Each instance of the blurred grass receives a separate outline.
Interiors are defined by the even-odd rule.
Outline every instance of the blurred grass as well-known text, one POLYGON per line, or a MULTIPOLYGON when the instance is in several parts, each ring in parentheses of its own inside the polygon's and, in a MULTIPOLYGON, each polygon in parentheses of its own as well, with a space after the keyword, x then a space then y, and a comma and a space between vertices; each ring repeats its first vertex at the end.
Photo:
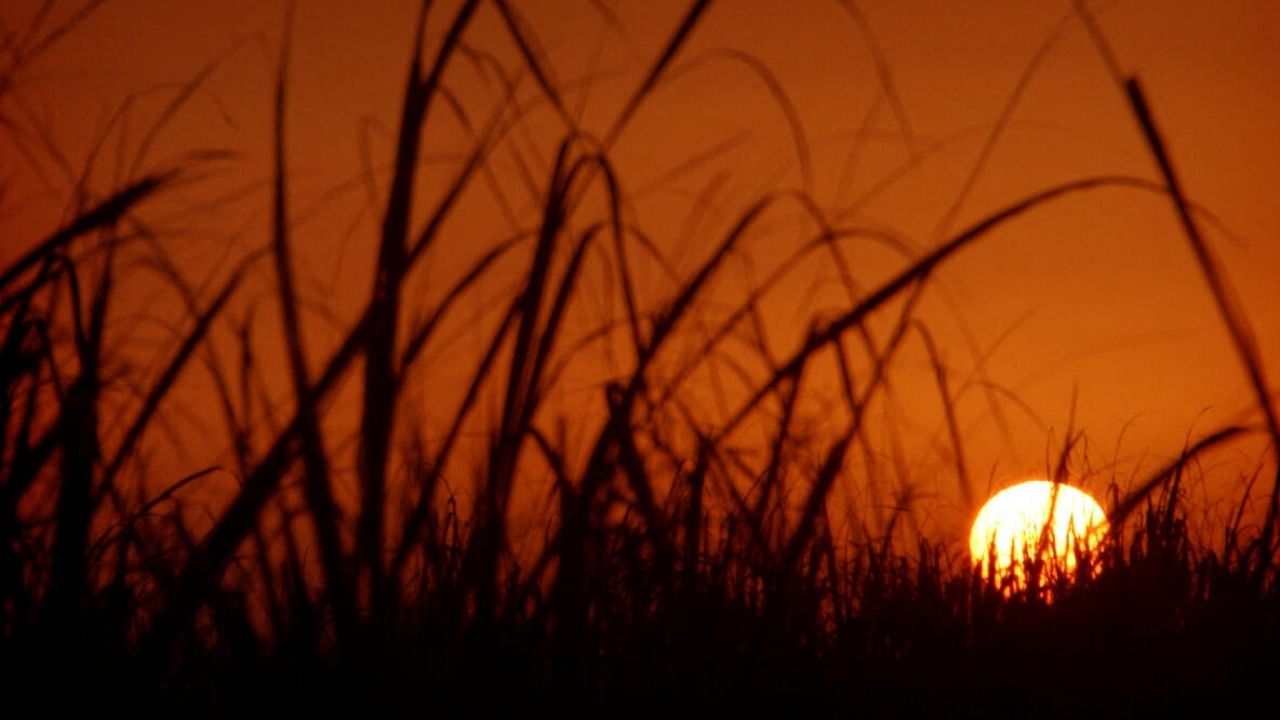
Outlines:
MULTIPOLYGON (((1041 708, 1076 714, 1120 696, 1140 710, 1170 706, 1198 693, 1257 689, 1278 658, 1274 482, 1263 528, 1244 522, 1254 483, 1250 478, 1220 547, 1192 539, 1185 488, 1199 454, 1248 432, 1235 426, 1208 433, 1126 495, 1110 487, 1112 533, 1096 558, 1097 573, 1066 577, 1032 561, 1025 583, 1009 576, 984 579, 967 557, 903 527, 918 509, 909 487, 898 488, 887 520, 840 526, 828 515, 837 479, 872 486, 882 478, 854 476, 851 452, 872 453, 866 417, 901 346, 918 335, 928 352, 945 415, 960 492, 971 512, 976 503, 941 353, 914 310, 938 266, 1008 223, 1070 194, 1120 188, 1166 193, 1173 199, 1270 419, 1261 367, 1202 240, 1136 81, 1127 87, 1165 182, 1109 175, 1063 182, 993 211, 914 258, 882 284, 859 292, 848 277, 849 307, 833 317, 812 317, 805 342, 779 358, 758 331, 759 298, 802 257, 825 251, 847 273, 842 239, 893 236, 831 217, 804 191, 767 194, 741 210, 704 259, 661 302, 646 307, 636 295, 634 253, 663 256, 626 218, 627 193, 609 153, 711 6, 694 1, 602 139, 576 126, 527 26, 506 1, 495 5, 525 64, 505 76, 505 98, 471 134, 474 143, 418 231, 411 227, 427 117, 446 96, 441 80, 458 54, 479 2, 468 0, 452 15, 438 48, 427 52, 425 3, 415 33, 372 287, 359 316, 327 355, 312 353, 299 320, 287 155, 288 42, 283 43, 277 83, 270 239, 213 288, 195 286, 159 251, 152 257, 187 303, 188 325, 135 406, 118 407, 108 342, 121 261, 148 202, 199 172, 201 160, 144 174, 78 212, 0 272, 0 675, 15 695, 168 713, 192 708, 205 715, 288 707, 317 714, 410 702, 428 709, 553 700, 608 703, 669 701, 834 703, 865 710, 1041 708), (446 221, 528 108, 516 104, 515 89, 526 72, 567 127, 544 179, 532 178, 541 208, 527 227, 487 249, 416 323, 402 305, 406 276, 430 261, 429 247, 474 240, 449 236, 446 221), (461 300, 501 262, 526 262, 439 442, 403 420, 407 375, 461 300), (140 455, 176 380, 201 356, 214 384, 235 468, 205 467, 147 498, 140 455), (598 427, 573 414, 550 416, 547 399, 585 340, 569 333, 566 316, 583 298, 586 262, 598 254, 626 311, 598 336, 622 336, 621 373, 601 389, 598 427), (707 334, 693 332, 719 277, 750 231, 781 208, 800 208, 815 232, 707 334), (720 421, 708 424, 686 379, 716 361, 726 339, 755 321, 758 361, 769 370, 720 421), (234 323, 227 310, 250 266, 271 258, 283 334, 274 348, 255 343, 245 316, 231 354, 215 346, 214 323, 234 323), (334 497, 336 438, 323 416, 339 385, 354 382, 361 388, 356 503, 346 506, 334 497), (808 431, 796 408, 816 363, 835 362, 843 388, 830 438, 808 431), (499 398, 467 504, 448 482, 460 436, 487 398, 499 398), (203 530, 190 528, 182 491, 222 469, 238 476, 236 493, 203 530), (513 495, 536 473, 552 478, 543 542, 533 544, 511 523, 513 495), (264 359, 286 355, 293 404, 269 408, 282 421, 272 427, 253 421, 264 359), (747 462, 728 438, 748 423, 767 428, 768 439, 747 462), (889 314, 891 334, 877 341, 868 321, 889 314), (565 427, 591 434, 580 449, 569 446, 565 427), (101 420, 128 411, 120 434, 101 420), (702 349, 690 360, 674 348, 690 342, 702 349)), ((758 70, 791 120, 784 91, 757 59, 737 53, 758 70)), ((1056 467, 1062 481, 1079 437, 1069 431, 1056 467)), ((799 162, 807 168, 807 142, 792 121, 799 162)))

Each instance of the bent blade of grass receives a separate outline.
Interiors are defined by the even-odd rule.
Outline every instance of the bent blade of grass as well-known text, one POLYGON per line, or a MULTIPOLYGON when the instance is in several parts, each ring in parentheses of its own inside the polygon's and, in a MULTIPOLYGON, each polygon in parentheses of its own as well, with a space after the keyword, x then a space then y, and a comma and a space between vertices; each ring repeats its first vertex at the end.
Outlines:
POLYGON ((152 510, 184 487, 215 472, 224 469, 218 466, 211 466, 189 474, 172 483, 153 498, 144 503, 142 507, 117 522, 101 534, 87 553, 91 562, 100 552, 105 550, 108 544, 116 540, 118 536, 123 535, 131 531, 133 525, 148 514, 152 510))
POLYGON ((871 293, 853 308, 831 322, 823 331, 811 335, 784 365, 746 401, 734 417, 720 429, 719 437, 724 437, 737 427, 766 396, 806 358, 836 340, 846 331, 858 325, 868 315, 914 283, 926 280, 936 267, 960 250, 1005 223, 1043 204, 1063 196, 1092 189, 1108 187, 1128 187, 1149 188, 1149 182, 1127 176, 1105 175, 1063 183, 1031 195, 985 217, 917 261, 871 293))
POLYGON ((10 284, 33 266, 61 250, 74 239, 93 231, 113 225, 128 212, 163 189, 172 185, 181 175, 177 169, 146 176, 118 191, 90 209, 80 214, 66 226, 35 246, 15 260, 0 273, 0 291, 6 290, 10 284))
POLYGON ((889 63, 877 36, 863 12, 853 0, 839 0, 839 4, 853 20, 862 35, 863 42, 873 59, 882 93, 889 103, 909 154, 913 157, 918 153, 917 140, 898 92, 889 63))
POLYGON ((1207 435, 1182 452, 1179 457, 1155 473, 1120 501, 1107 513, 1108 521, 1115 526, 1121 525, 1136 508, 1150 496, 1152 492, 1177 475, 1189 463, 1205 451, 1246 433, 1248 428, 1237 426, 1228 426, 1207 435))
POLYGON ((1183 228, 1241 361, 1265 420, 1277 466, 1263 532, 1263 545, 1269 564, 1277 517, 1280 512, 1280 421, 1271 400, 1258 347, 1247 318, 1224 271, 1196 225, 1175 172, 1166 146, 1157 128, 1138 79, 1130 76, 1125 82, 1124 87, 1146 139, 1169 189, 1169 194, 1183 228))
POLYGON ((759 78, 782 111, 792 138, 801 175, 803 193, 806 197, 812 195, 814 182, 811 153, 800 115, 786 90, 768 65, 752 54, 732 48, 722 48, 714 52, 722 56, 742 62, 759 78))

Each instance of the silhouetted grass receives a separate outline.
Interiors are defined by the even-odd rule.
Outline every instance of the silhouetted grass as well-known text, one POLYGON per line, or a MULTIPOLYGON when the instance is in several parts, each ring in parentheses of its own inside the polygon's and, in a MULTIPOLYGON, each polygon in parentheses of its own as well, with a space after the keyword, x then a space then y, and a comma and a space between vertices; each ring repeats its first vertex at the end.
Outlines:
MULTIPOLYGON (((362 312, 328 355, 311 355, 300 317, 287 163, 288 25, 276 84, 271 225, 265 247, 246 256, 219 285, 198 289, 159 253, 153 260, 186 302, 189 324, 136 405, 117 407, 105 341, 132 216, 196 167, 149 173, 83 209, 0 274, 0 670, 9 696, 168 713, 359 712, 401 704, 424 711, 529 702, 628 703, 830 703, 854 712, 944 710, 1069 714, 1176 707, 1203 694, 1237 699, 1261 689, 1280 655, 1274 534, 1276 481, 1262 530, 1251 532, 1243 520, 1254 482, 1250 479, 1220 548, 1191 537, 1184 488, 1198 455, 1247 432, 1235 426, 1209 433, 1124 496, 1112 485, 1111 534, 1072 578, 1028 556, 1026 580, 979 571, 964 554, 898 528, 915 510, 902 492, 884 526, 832 522, 830 492, 852 476, 850 454, 870 450, 866 416, 914 327, 932 363, 965 509, 977 509, 946 366, 914 308, 937 268, 1000 227, 1066 195, 1112 187, 1162 192, 1172 197, 1279 442, 1257 354, 1196 225, 1136 80, 1126 85, 1166 184, 1116 175, 1067 181, 990 212, 864 293, 855 291, 838 242, 855 236, 899 243, 879 230, 843 224, 802 192, 766 194, 742 210, 699 265, 662 301, 647 307, 636 292, 629 252, 661 253, 625 219, 626 189, 608 154, 711 5, 695 1, 601 140, 577 129, 536 42, 506 1, 497 9, 541 95, 566 124, 532 224, 482 252, 415 324, 404 309, 407 279, 433 245, 446 244, 445 221, 528 108, 516 103, 516 76, 418 232, 412 226, 424 129, 462 42, 479 3, 467 0, 455 13, 425 68, 427 3, 418 22, 371 288, 362 312), (759 299, 802 259, 828 250, 845 275, 849 308, 812 324, 799 348, 779 360, 760 342, 757 361, 769 369, 717 423, 694 417, 687 382, 747 320, 759 324, 759 299), (400 419, 407 376, 462 299, 503 262, 526 263, 487 340, 440 440, 432 441, 400 419), (235 468, 202 467, 147 497, 139 451, 176 381, 201 357, 211 375, 235 468), (547 400, 562 372, 588 342, 566 331, 590 253, 604 254, 625 305, 624 318, 594 335, 623 337, 624 368, 596 398, 605 420, 549 416, 547 400), (801 208, 817 229, 747 297, 701 337, 690 328, 744 237, 780 206, 801 208), (345 508, 333 493, 337 437, 326 436, 325 408, 343 382, 358 382, 362 400, 357 426, 357 503, 345 508), (230 311, 248 268, 270 257, 283 332, 275 348, 254 344, 251 311, 237 322, 230 311), (797 420, 814 365, 831 360, 839 368, 843 403, 831 438, 808 434, 797 420), (447 481, 460 438, 486 395, 500 399, 468 504, 447 481), (544 540, 533 545, 512 527, 512 498, 539 472, 552 486, 544 540), (182 490, 223 470, 239 481, 206 530, 191 529, 182 490), (285 352, 293 405, 270 408, 282 421, 264 423, 261 358, 285 352), (748 422, 769 428, 755 464, 740 459, 728 439, 748 422), (877 343, 867 321, 894 309, 891 335, 877 343), (236 329, 233 352, 222 352, 210 331, 217 322, 236 329), (586 451, 571 448, 562 427, 580 422, 586 451), (672 346, 697 337, 697 356, 681 358, 672 346), (107 413, 127 411, 118 433, 102 424, 107 413)), ((760 66, 790 121, 805 178, 808 146, 784 92, 760 66)), ((1068 432, 1058 464, 1060 482, 1080 435, 1068 432)), ((877 49, 883 84, 892 83, 877 49)))

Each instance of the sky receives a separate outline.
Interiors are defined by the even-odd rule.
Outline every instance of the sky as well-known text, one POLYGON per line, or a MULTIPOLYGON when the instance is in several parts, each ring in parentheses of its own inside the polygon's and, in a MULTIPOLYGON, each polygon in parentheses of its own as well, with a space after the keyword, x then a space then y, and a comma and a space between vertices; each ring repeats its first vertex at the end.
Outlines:
MULTIPOLYGON (((726 0, 710 8, 653 94, 609 150, 630 222, 643 229, 664 258, 636 257, 637 290, 644 304, 656 308, 674 292, 670 273, 687 278, 747 206, 768 192, 801 190, 840 223, 892 234, 917 255, 998 209, 1056 183, 1097 175, 1159 176, 1120 88, 1069 2, 873 2, 726 0)), ((1090 467, 1080 469, 1095 489, 1158 467, 1192 439, 1229 422, 1259 422, 1247 380, 1167 196, 1131 189, 1107 189, 1064 198, 1014 221, 940 268, 916 312, 936 340, 948 371, 972 475, 991 489, 1042 471, 1070 427, 1088 433, 1090 467)), ((107 0, 67 36, 25 67, 2 108, 20 126, 0 143, 0 262, 7 262, 65 218, 74 186, 92 156, 91 192, 105 193, 132 168, 197 167, 197 175, 148 217, 188 277, 209 281, 268 238, 273 87, 287 7, 272 0, 107 0), (227 151, 228 160, 192 165, 195 150, 227 151)), ((1280 387, 1280 203, 1280 90, 1280 6, 1274 2, 1089 2, 1121 71, 1139 77, 1185 190, 1250 322, 1273 388, 1280 387)), ((378 224, 418 2, 297 0, 288 65, 288 146, 295 239, 315 365, 356 315, 370 282, 378 224)), ((686 10, 681 1, 512 2, 580 128, 602 138, 686 10)), ((541 210, 526 177, 543 183, 565 127, 523 76, 516 96, 531 107, 478 190, 468 194, 414 283, 425 308, 446 280, 541 210)), ((938 526, 950 532, 961 522, 933 370, 918 338, 894 360, 892 400, 884 403, 886 457, 898 441, 909 449, 897 477, 938 501, 938 526)), ((448 414, 439 407, 474 365, 496 299, 510 295, 515 267, 484 283, 442 346, 431 348, 407 415, 431 427, 448 414)), ((790 273, 762 306, 768 344, 779 358, 797 348, 815 319, 833 315, 851 300, 825 255, 790 273)), ((478 127, 503 91, 490 60, 516 74, 521 59, 493 6, 484 2, 464 39, 470 55, 449 65, 444 85, 478 127)), ((815 231, 793 205, 770 215, 736 255, 703 315, 710 323, 815 231)), ((121 347, 143 356, 168 342, 183 312, 172 293, 140 264, 121 307, 121 347)), ((428 124, 417 218, 423 218, 471 142, 463 123, 441 103, 428 124)), ((600 381, 617 371, 602 354, 566 377, 551 407, 582 417, 601 415, 600 381)), ((853 241, 844 248, 863 292, 905 266, 902 249, 853 241)), ((586 301, 571 314, 572 331, 582 335, 620 307, 601 270, 584 279, 586 301)), ((1262 444, 1245 442, 1211 459, 1221 488, 1266 458, 1262 444)), ((208 427, 197 402, 208 380, 184 379, 193 410, 172 413, 177 427, 208 427)), ((10 0, 0 10, 7 35, 24 27, 41 2, 10 0)), ((237 313, 270 302, 271 275, 263 265, 237 313)), ((454 4, 437 2, 428 24, 428 53, 440 43, 454 4)), ((715 380, 699 376, 691 390, 716 417, 715 380)), ((188 434, 178 465, 210 452, 188 434)), ((892 309, 872 324, 883 340, 896 318, 892 309)), ((261 309, 260 334, 269 342, 273 309, 261 309)), ((50 17, 65 18, 78 5, 61 1, 50 17)), ((836 383, 819 373, 813 385, 834 394, 836 383)), ((814 428, 824 428, 820 400, 814 400, 814 428)), ((334 402, 339 425, 350 398, 334 402)))

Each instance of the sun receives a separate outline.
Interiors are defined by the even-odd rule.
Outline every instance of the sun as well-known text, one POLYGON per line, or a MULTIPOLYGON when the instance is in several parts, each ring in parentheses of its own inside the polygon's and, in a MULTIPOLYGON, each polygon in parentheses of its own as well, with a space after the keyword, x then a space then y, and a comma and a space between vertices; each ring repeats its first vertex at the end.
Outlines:
POLYGON ((989 499, 979 512, 971 529, 969 541, 971 556, 980 566, 984 579, 991 572, 993 555, 996 578, 1012 577, 1018 586, 1026 585, 1024 566, 1028 560, 1037 559, 1045 570, 1071 578, 1079 564, 1078 550, 1095 550, 1107 532, 1107 518, 1102 508, 1089 494, 1075 487, 1043 480, 1032 480, 1008 487, 989 499))

